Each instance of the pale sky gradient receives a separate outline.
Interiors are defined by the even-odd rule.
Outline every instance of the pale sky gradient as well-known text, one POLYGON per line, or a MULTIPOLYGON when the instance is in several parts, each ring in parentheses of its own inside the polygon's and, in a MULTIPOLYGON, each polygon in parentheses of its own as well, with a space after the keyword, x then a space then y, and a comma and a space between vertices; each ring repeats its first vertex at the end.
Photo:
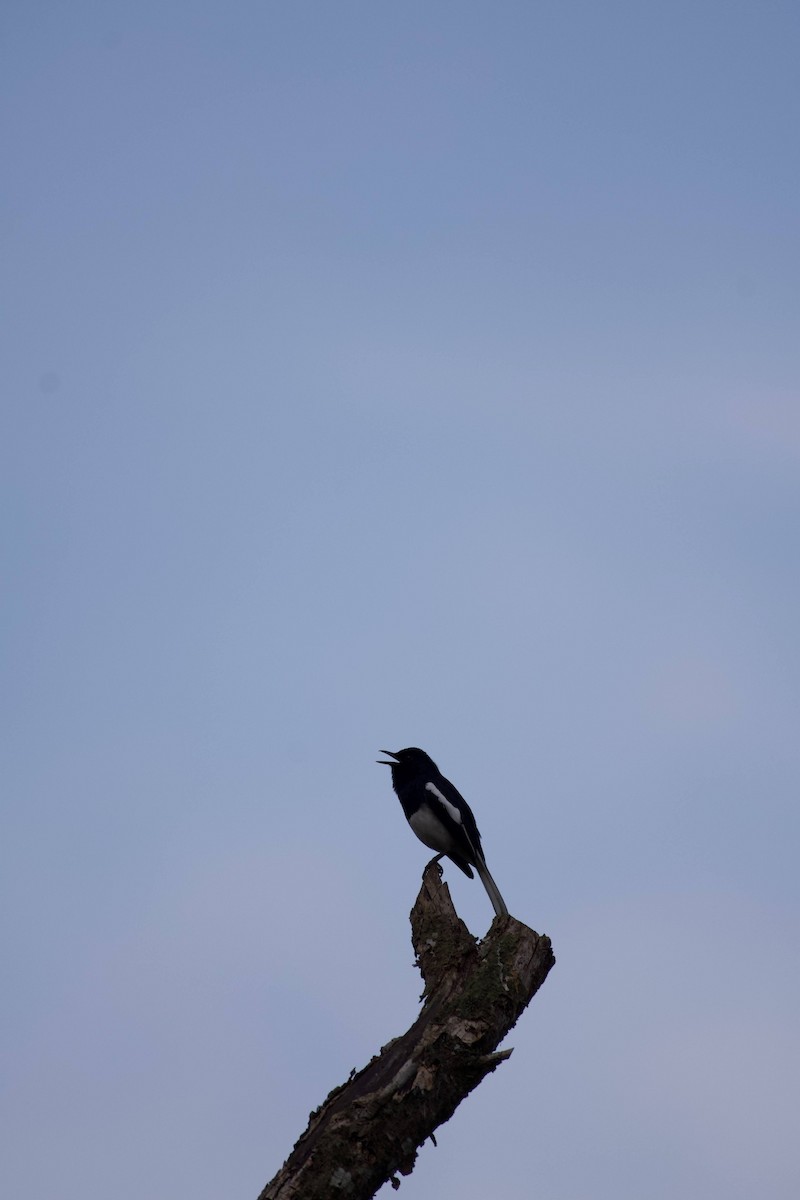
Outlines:
MULTIPOLYGON (((796 2, 559 3, 7 3, 0 19, 0 86, 3 96, 3 780, 0 899, 3 920, 1 1194, 74 1200, 255 1200, 326 1093, 414 1020, 419 992, 407 922, 427 854, 407 828, 378 751, 421 744, 474 806, 491 870, 515 916, 552 937, 558 965, 509 1040, 516 1051, 424 1149, 400 1196, 444 1200, 794 1200, 800 1193, 799 555, 800 507, 800 9, 796 2)), ((457 908, 479 935, 492 917, 483 889, 447 869, 457 908)))

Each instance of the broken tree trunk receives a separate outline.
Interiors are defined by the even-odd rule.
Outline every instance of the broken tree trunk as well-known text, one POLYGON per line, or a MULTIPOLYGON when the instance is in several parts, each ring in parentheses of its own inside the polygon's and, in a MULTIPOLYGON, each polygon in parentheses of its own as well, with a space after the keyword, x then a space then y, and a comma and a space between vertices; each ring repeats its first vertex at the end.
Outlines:
POLYGON ((388 1043, 368 1065, 332 1092, 310 1117, 309 1124, 284 1165, 260 1195, 259 1200, 368 1200, 388 1180, 398 1187, 397 1173, 411 1174, 419 1148, 483 1079, 511 1054, 511 1050, 495 1051, 547 976, 555 961, 549 940, 510 916, 495 919, 485 939, 478 944, 456 913, 435 859, 424 871, 422 886, 411 914, 412 940, 424 981, 423 1008, 408 1032, 388 1043))

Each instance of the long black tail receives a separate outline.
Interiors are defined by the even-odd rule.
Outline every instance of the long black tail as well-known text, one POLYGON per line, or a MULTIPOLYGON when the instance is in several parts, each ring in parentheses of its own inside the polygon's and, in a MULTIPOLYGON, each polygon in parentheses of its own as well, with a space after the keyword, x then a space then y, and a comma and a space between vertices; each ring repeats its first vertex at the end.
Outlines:
POLYGON ((508 910, 498 889, 487 867, 477 857, 474 865, 494 908, 495 912, 498 916, 504 916, 508 915, 508 910))

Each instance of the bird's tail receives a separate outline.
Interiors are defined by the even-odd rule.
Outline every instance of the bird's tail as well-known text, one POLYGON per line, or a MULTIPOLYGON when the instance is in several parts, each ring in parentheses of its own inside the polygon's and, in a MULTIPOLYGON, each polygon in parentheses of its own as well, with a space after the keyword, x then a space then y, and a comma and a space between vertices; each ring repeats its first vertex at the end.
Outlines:
POLYGON ((508 915, 508 910, 498 889, 486 865, 476 856, 474 865, 491 901, 497 916, 504 916, 508 915))

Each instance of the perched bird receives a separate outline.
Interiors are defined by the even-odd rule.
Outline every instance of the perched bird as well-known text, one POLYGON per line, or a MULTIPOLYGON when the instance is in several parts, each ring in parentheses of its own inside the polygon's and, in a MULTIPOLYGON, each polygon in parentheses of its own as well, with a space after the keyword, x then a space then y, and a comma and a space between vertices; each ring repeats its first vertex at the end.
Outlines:
POLYGON ((479 832, 471 809, 452 783, 442 775, 428 754, 415 746, 395 752, 381 751, 395 761, 378 760, 380 764, 390 766, 393 786, 412 830, 425 845, 438 852, 434 861, 447 856, 471 879, 475 868, 498 916, 507 916, 508 910, 486 865, 479 832))

